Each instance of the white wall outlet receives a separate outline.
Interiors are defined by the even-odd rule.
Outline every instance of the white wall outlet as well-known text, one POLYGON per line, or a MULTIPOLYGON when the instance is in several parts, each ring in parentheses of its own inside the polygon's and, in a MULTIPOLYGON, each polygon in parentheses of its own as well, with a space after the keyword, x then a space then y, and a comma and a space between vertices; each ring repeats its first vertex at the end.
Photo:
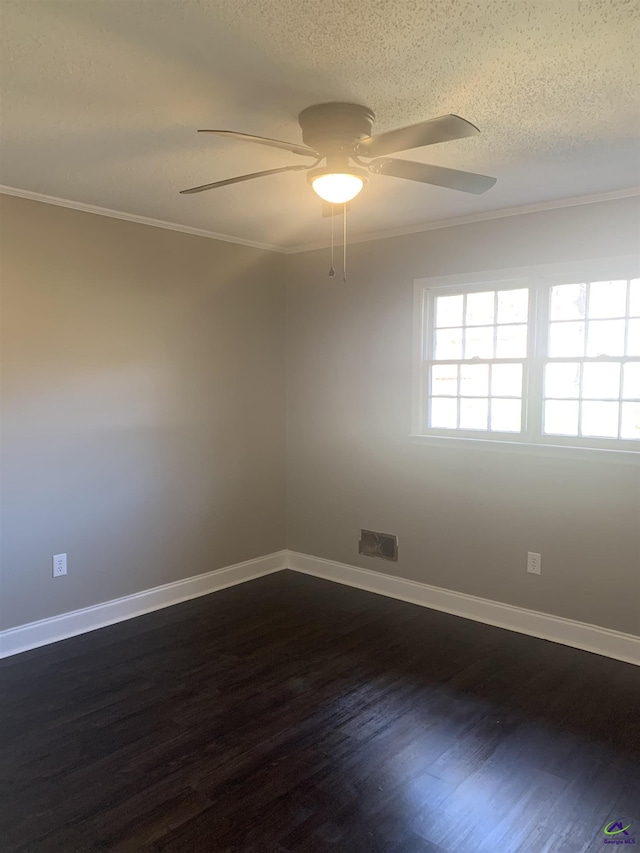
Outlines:
POLYGON ((539 575, 541 574, 541 553, 528 552, 527 567, 527 572, 539 575))
POLYGON ((66 575, 67 573, 67 553, 64 554, 54 555, 52 559, 52 575, 54 578, 66 575))

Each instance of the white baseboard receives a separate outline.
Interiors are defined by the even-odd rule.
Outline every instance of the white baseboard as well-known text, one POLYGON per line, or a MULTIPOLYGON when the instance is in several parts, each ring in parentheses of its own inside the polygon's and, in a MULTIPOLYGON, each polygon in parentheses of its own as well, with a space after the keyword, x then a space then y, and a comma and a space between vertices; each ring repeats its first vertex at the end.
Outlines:
POLYGON ((285 564, 289 569, 426 607, 598 654, 640 666, 640 637, 597 626, 510 605, 389 575, 295 552, 287 551, 285 564))
POLYGON ((286 562, 286 552, 282 551, 153 588, 121 598, 2 631, 0 635, 0 659, 81 634, 216 591, 284 569, 286 562))
POLYGON ((640 637, 589 624, 502 603, 292 551, 282 551, 75 611, 13 628, 0 632, 0 659, 94 630, 288 568, 292 570, 415 604, 627 662, 640 666, 640 637))

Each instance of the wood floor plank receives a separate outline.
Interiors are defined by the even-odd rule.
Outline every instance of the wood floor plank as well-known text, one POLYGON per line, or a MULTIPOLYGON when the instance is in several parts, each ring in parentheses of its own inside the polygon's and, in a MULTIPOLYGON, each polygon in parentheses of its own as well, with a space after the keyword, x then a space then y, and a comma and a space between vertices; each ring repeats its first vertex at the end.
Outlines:
POLYGON ((0 662, 3 693, 0 708, 0 852, 5 853, 81 853, 145 851, 160 853, 292 853, 334 851, 350 853, 532 853, 601 850, 605 821, 631 819, 640 839, 640 670, 630 665, 291 572, 282 572, 0 662))

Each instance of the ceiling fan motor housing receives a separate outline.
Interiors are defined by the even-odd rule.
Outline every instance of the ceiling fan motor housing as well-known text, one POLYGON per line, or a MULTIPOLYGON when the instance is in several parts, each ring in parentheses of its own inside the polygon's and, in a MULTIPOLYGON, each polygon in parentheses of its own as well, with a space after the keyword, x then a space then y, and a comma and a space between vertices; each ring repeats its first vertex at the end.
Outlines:
POLYGON ((371 109, 357 104, 336 102, 314 105, 301 112, 298 118, 304 143, 324 156, 340 153, 348 155, 353 152, 355 144, 359 139, 370 136, 375 116, 371 109))

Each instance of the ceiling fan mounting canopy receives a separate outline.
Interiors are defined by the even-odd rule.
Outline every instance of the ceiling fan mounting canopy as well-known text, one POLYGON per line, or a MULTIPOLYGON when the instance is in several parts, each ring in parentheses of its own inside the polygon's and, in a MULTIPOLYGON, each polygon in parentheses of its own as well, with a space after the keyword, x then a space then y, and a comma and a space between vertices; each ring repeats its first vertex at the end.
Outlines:
POLYGON ((302 111, 298 118, 304 143, 319 154, 326 156, 337 151, 355 152, 355 146, 360 139, 370 136, 375 116, 372 110, 367 107, 356 104, 335 102, 330 102, 312 106, 302 111))

